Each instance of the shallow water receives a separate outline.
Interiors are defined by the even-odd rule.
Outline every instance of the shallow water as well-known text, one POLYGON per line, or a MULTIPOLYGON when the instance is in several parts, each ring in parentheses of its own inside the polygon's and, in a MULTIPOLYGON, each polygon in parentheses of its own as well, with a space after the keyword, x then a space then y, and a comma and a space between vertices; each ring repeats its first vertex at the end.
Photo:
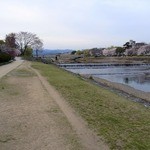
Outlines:
POLYGON ((150 92, 150 65, 144 65, 126 66, 111 66, 106 64, 102 66, 96 66, 90 67, 86 65, 82 64, 83 65, 79 64, 79 67, 77 63, 75 66, 72 66, 69 64, 63 68, 74 73, 81 74, 88 74, 92 76, 98 77, 113 82, 122 83, 132 87, 139 90, 146 92, 150 92))

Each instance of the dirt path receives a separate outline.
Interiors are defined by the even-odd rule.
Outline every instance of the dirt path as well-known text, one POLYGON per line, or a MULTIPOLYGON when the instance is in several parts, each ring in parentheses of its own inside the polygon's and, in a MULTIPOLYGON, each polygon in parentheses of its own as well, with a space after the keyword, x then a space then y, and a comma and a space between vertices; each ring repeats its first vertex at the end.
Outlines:
POLYGON ((17 57, 15 62, 14 60, 12 63, 1 66, 0 67, 0 78, 7 74, 9 72, 17 67, 22 64, 24 60, 20 60, 22 59, 19 57, 17 57))
POLYGON ((67 150, 101 150, 109 149, 94 133, 87 128, 86 124, 70 107, 65 101, 62 97, 53 87, 49 85, 45 78, 44 78, 35 70, 31 68, 29 63, 25 62, 15 70, 11 72, 0 81, 0 145, 0 149, 3 150, 67 150))

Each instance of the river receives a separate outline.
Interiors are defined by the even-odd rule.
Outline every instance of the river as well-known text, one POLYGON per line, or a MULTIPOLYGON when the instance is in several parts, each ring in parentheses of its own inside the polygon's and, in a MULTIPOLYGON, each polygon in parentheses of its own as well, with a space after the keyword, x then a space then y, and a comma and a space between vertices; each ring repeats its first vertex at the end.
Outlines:
POLYGON ((96 77, 108 80, 108 81, 120 83, 127 85, 139 90, 146 92, 150 92, 150 63, 149 65, 141 64, 142 65, 136 64, 123 64, 125 65, 117 64, 61 64, 60 67, 77 74, 87 74, 96 77))

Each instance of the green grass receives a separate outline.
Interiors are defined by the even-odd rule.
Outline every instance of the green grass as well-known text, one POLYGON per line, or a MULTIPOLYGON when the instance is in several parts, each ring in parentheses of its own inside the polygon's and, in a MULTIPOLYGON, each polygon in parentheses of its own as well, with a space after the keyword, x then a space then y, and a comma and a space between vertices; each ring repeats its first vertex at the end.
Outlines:
POLYGON ((110 91, 104 89, 88 82, 84 80, 79 76, 74 75, 56 67, 52 65, 48 65, 40 63, 33 63, 33 67, 41 71, 42 75, 46 77, 51 85, 53 85, 64 97, 70 104, 88 123, 89 127, 93 129, 97 134, 97 135, 101 136, 110 147, 112 149, 123 149, 146 150, 150 149, 150 112, 149 108, 147 108, 137 103, 132 102, 110 91))

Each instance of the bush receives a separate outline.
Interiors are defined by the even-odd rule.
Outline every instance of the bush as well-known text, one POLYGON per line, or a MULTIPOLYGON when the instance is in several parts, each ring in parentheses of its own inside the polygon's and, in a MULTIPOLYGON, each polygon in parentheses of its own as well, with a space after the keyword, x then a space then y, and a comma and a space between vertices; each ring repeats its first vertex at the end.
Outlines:
POLYGON ((88 78, 91 80, 93 80, 93 77, 91 76, 88 78))
POLYGON ((24 51, 24 56, 31 57, 33 52, 32 48, 27 48, 25 52, 24 51))
POLYGON ((11 56, 8 54, 4 52, 0 52, 0 63, 7 62, 11 60, 11 56))
POLYGON ((71 55, 73 55, 77 52, 75 51, 73 51, 72 50, 71 55))
POLYGON ((116 53, 118 56, 122 56, 125 51, 125 49, 121 47, 117 47, 116 49, 116 53))

